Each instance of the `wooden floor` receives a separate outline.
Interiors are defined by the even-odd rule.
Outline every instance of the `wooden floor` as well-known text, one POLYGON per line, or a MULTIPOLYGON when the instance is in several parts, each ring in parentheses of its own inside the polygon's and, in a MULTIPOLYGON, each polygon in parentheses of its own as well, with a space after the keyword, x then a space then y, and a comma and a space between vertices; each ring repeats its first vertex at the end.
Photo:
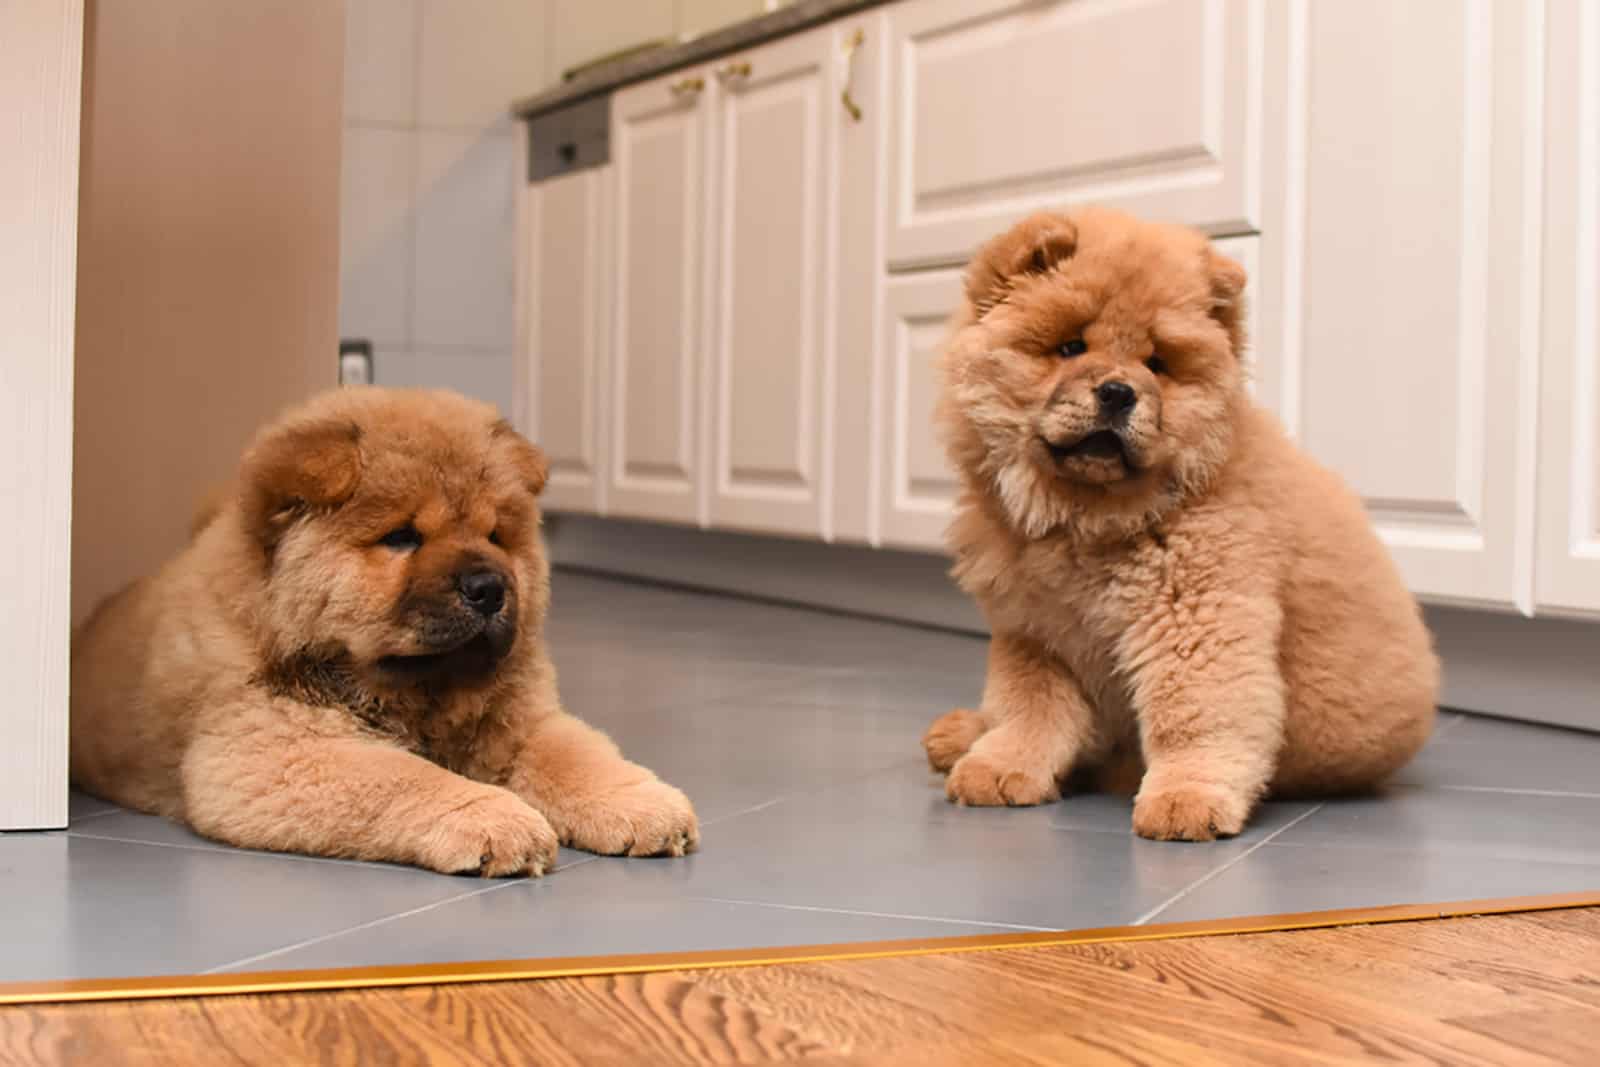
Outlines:
POLYGON ((1321 930, 753 968, 421 988, 0 1008, 0 1064, 224 1063, 235 1064, 672 1064, 773 1063, 945 1065, 1301 1063, 1600 1064, 1600 908, 1321 930))

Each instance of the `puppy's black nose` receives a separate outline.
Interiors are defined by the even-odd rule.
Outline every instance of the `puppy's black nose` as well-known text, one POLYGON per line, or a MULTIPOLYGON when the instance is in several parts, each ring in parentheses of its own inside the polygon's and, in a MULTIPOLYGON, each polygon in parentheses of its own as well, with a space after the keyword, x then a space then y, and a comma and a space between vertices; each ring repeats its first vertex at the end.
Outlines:
POLYGON ((496 572, 485 570, 468 573, 459 577, 457 583, 463 598, 470 607, 484 616, 492 616, 498 613, 504 604, 506 588, 504 578, 496 572))
POLYGON ((1119 415, 1133 408, 1137 401, 1137 394, 1131 386, 1122 381, 1107 381, 1098 386, 1095 391, 1102 412, 1107 415, 1119 415))

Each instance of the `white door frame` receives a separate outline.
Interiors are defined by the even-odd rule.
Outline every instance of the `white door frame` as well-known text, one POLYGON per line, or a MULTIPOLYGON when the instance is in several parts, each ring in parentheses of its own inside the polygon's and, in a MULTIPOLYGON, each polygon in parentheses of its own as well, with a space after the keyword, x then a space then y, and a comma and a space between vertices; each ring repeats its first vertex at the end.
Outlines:
POLYGON ((66 826, 68 797, 68 660, 70 616, 70 534, 77 217, 84 11, 82 0, 8 0, 0 6, 0 159, 8 161, 0 170, 0 830, 60 828, 66 826))

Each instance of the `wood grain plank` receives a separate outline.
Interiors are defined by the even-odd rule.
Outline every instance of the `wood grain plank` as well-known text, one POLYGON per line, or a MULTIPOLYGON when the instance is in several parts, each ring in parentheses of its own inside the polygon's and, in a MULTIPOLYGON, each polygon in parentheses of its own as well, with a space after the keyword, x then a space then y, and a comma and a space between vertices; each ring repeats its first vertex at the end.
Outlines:
POLYGON ((1593 960, 1600 959, 1600 909, 1122 944, 1074 944, 979 953, 427 987, 27 1006, 0 1009, 0 1065, 74 1063, 384 1063, 699 1064, 941 1065, 1194 1064, 1484 1063, 1541 1065, 1590 1063, 1600 1042, 1600 1003, 1594 1002, 1593 960))
POLYGON ((1490 1036, 1502 1043, 1558 1063, 1576 1063, 1593 1062, 1600 1054, 1600 1013, 1588 1009, 1566 1007, 1562 1008, 1504 1012, 1451 1020, 1452 1024, 1490 1036))

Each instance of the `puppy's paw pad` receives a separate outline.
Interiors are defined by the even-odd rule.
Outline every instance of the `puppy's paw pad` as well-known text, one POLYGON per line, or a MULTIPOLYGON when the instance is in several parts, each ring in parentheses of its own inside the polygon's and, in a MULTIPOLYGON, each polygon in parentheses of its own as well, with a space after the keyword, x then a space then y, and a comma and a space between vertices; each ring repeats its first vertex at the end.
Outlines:
POLYGON ((684 856, 696 849, 699 842, 698 824, 692 805, 681 791, 655 778, 615 789, 595 798, 575 813, 566 841, 575 848, 604 855, 653 856, 684 856))
POLYGON ((925 732, 922 741, 931 768, 936 772, 947 773, 985 731, 981 716, 969 709, 955 709, 936 719, 925 732))
POLYGON ((1242 831, 1248 818, 1249 805, 1241 799, 1217 787, 1197 785, 1172 787, 1155 792, 1141 792, 1135 800, 1133 827, 1138 836, 1158 840, 1207 841, 1234 836, 1242 831))
POLYGON ((1055 801, 1060 797, 1058 785, 1052 776, 1018 768, 1004 767, 979 754, 969 753, 955 762, 946 781, 946 797, 955 803, 972 806, 1031 806, 1055 801))
POLYGON ((509 792, 497 789, 472 802, 443 814, 428 832, 423 851, 423 865, 445 873, 500 877, 511 875, 541 876, 554 864, 558 843, 555 832, 543 815, 509 792))

